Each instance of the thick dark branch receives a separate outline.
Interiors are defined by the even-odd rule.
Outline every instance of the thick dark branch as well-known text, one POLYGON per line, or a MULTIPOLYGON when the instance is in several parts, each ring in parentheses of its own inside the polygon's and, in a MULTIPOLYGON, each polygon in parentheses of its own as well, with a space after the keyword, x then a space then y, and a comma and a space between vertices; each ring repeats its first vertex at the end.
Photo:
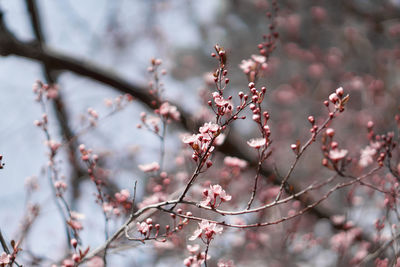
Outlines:
POLYGON ((45 44, 45 40, 42 28, 38 9, 36 4, 36 0, 25 0, 26 7, 27 7, 31 22, 32 27, 36 38, 39 43, 39 45, 45 44))

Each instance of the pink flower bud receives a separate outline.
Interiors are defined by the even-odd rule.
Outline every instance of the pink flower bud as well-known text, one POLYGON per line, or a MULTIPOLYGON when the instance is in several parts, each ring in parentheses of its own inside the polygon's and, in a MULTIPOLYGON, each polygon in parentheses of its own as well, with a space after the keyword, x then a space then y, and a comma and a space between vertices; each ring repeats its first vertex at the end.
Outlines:
POLYGON ((77 247, 78 243, 78 242, 74 237, 73 239, 71 239, 70 243, 75 249, 77 247))
POLYGON ((336 89, 336 93, 339 97, 343 96, 344 92, 344 91, 342 87, 340 87, 336 89))
POLYGON ((330 128, 329 127, 326 131, 326 134, 330 137, 332 138, 333 137, 335 133, 334 129, 330 128))
POLYGON ((73 254, 72 258, 75 262, 79 262, 80 260, 80 256, 77 254, 73 254))
POLYGON ((83 153, 85 150, 85 145, 83 144, 82 143, 79 147, 80 152, 83 153))
POLYGON ((338 147, 338 143, 334 141, 332 142, 331 143, 331 147, 332 149, 336 149, 338 147))
POLYGON ((332 93, 329 97, 329 99, 334 105, 339 99, 336 93, 332 93))
POLYGON ((207 168, 209 168, 214 164, 210 161, 207 161, 206 166, 207 164, 207 168))
POLYGON ((256 114, 254 115, 253 115, 252 119, 257 122, 261 121, 260 120, 260 115, 256 114))

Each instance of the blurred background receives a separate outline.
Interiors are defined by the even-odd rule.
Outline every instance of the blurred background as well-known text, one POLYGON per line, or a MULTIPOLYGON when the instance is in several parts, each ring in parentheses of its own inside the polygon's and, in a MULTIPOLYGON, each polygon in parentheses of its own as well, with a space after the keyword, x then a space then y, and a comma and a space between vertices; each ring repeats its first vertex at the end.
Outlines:
MULTIPOLYGON (((341 147, 348 149, 351 156, 358 159, 360 150, 368 144, 365 125, 371 119, 382 133, 396 128, 394 118, 400 102, 400 0, 314 1, 286 0, 278 1, 279 11, 269 19, 265 14, 272 9, 271 2, 262 0, 206 0, 200 1, 178 0, 137 0, 131 1, 115 0, 59 1, 1 0, 0 65, 0 150, 5 166, 0 172, 0 227, 7 240, 18 239, 32 203, 40 205, 40 211, 23 242, 22 262, 32 265, 47 266, 61 261, 67 252, 62 220, 58 215, 45 174, 48 158, 44 134, 32 123, 43 115, 32 91, 35 80, 58 84, 60 91, 59 101, 49 107, 50 131, 54 139, 61 141, 80 135, 63 147, 57 157, 59 171, 68 183, 67 198, 74 210, 85 214, 83 240, 93 249, 104 240, 102 224, 96 219, 103 214, 94 201, 95 189, 88 179, 77 148, 80 142, 93 149, 100 155, 100 164, 112 181, 111 194, 123 188, 132 188, 134 179, 138 181, 138 198, 141 202, 146 194, 146 178, 137 166, 152 161, 159 153, 158 138, 137 127, 141 112, 149 110, 145 98, 135 97, 134 101, 119 109, 108 104, 131 89, 145 93, 151 77, 147 71, 151 58, 160 58, 168 74, 162 77, 164 98, 176 104, 196 122, 209 119, 211 114, 202 105, 210 98, 213 87, 209 83, 209 75, 218 65, 210 55, 216 43, 227 50, 230 83, 226 93, 233 96, 247 88, 248 79, 239 66, 243 60, 259 53, 257 46, 269 32, 272 20, 279 35, 275 49, 268 60, 268 66, 256 84, 268 88, 265 107, 270 113, 274 152, 268 166, 286 172, 293 156, 290 145, 298 139, 306 141, 309 129, 307 117, 312 114, 318 121, 327 115, 323 102, 332 91, 341 86, 351 95, 348 108, 334 124, 341 147), (89 127, 88 107, 95 109, 100 117, 96 127, 89 127), (40 188, 28 194, 33 182, 40 188)), ((330 266, 340 263, 335 253, 329 250, 329 243, 322 242, 311 250, 291 259, 294 248, 274 258, 274 246, 265 227, 264 241, 247 242, 230 237, 225 239, 215 253, 235 260, 239 266, 330 266), (250 253, 234 254, 243 245, 250 253)), ((178 266, 185 257, 172 247, 150 244, 110 255, 110 266, 178 266)), ((337 193, 326 206, 333 214, 345 214, 368 232, 380 212, 378 207, 365 201, 356 206, 346 198, 346 193, 337 193)), ((295 179, 300 187, 328 173, 320 165, 322 157, 318 145, 310 150, 297 171, 295 179)), ((174 158, 179 156, 180 134, 186 132, 193 133, 197 131, 194 123, 182 128, 178 122, 169 127, 166 142, 166 170, 178 173, 174 158)), ((244 141, 257 136, 257 127, 249 120, 235 123, 229 131, 242 136, 244 141)), ((314 234, 330 237, 333 232, 326 218, 319 218, 314 234)), ((253 159, 256 155, 244 143, 235 148, 253 159)), ((121 217, 111 223, 112 230, 124 221, 121 217)), ((220 155, 229 155, 229 148, 220 155)))

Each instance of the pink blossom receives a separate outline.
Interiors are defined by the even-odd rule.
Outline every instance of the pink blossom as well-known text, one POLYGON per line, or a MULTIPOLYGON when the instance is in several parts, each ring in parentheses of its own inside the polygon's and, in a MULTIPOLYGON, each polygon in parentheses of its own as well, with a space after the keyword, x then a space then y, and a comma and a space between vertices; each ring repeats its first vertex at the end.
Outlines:
POLYGON ((10 255, 6 254, 8 253, 2 252, 2 254, 0 256, 0 265, 6 265, 10 263, 10 255))
POLYGON ((359 247, 358 250, 354 256, 351 260, 350 263, 353 265, 359 264, 369 253, 368 250, 370 246, 370 244, 369 242, 363 241, 359 247))
POLYGON ((214 146, 210 146, 211 141, 214 141, 213 145, 223 144, 224 139, 224 135, 220 135, 220 125, 210 122, 208 122, 199 128, 199 134, 194 134, 190 136, 187 135, 182 138, 183 142, 190 145, 194 151, 192 158, 196 161, 201 154, 207 152, 209 156, 212 151, 214 150, 214 146))
POLYGON ((46 88, 47 92, 46 90, 47 95, 46 95, 48 99, 54 99, 58 97, 58 86, 50 86, 46 88))
POLYGON ((180 119, 180 114, 177 108, 177 107, 172 105, 167 102, 165 102, 160 106, 159 111, 160 115, 164 116, 165 117, 170 118, 177 121, 180 119))
POLYGON ((56 152, 61 145, 61 144, 53 140, 49 140, 47 143, 47 145, 51 150, 54 154, 56 152))
POLYGON ((326 130, 326 134, 331 137, 333 137, 335 133, 335 130, 331 128, 329 128, 326 130))
POLYGON ((105 213, 109 213, 113 210, 113 206, 108 202, 104 202, 106 203, 103 203, 103 210, 105 213))
POLYGON ((344 149, 334 149, 329 152, 329 158, 334 161, 338 161, 346 157, 348 153, 348 151, 344 149))
POLYGON ((326 19, 327 15, 327 14, 326 10, 322 7, 318 6, 313 6, 311 10, 311 13, 314 19, 320 22, 326 19))
POLYGON ((215 139, 214 144, 217 146, 219 146, 223 144, 225 140, 226 136, 225 134, 219 134, 215 139))
POLYGON ((239 64, 240 69, 242 69, 245 74, 251 73, 249 72, 253 70, 254 70, 256 65, 254 61, 251 59, 247 59, 249 60, 242 60, 240 66, 239 64))
POLYGON ((165 201, 167 198, 166 194, 161 192, 157 192, 149 196, 144 198, 144 200, 140 203, 138 205, 139 208, 142 208, 148 205, 149 205, 160 202, 165 201))
POLYGON ((346 219, 344 215, 335 215, 331 217, 332 222, 336 225, 340 225, 344 223, 346 219))
POLYGON ((315 64, 311 64, 308 68, 308 72, 311 77, 316 79, 321 78, 324 73, 324 66, 320 63, 313 63, 315 64))
POLYGON ((67 188, 67 184, 63 181, 57 181, 54 183, 54 187, 58 189, 58 190, 65 191, 67 188))
POLYGON ((205 206, 210 206, 214 208, 219 206, 222 201, 223 202, 230 201, 232 197, 225 192, 220 185, 210 185, 210 189, 205 189, 203 192, 203 196, 206 198, 200 203, 205 206), (218 197, 220 201, 218 204, 217 201, 217 197, 218 197))
POLYGON ((223 108, 228 107, 226 106, 231 105, 230 101, 227 100, 222 97, 224 96, 221 96, 218 92, 214 92, 213 95, 214 101, 217 106, 223 108))
POLYGON ((262 64, 266 62, 266 57, 261 55, 257 55, 253 54, 254 55, 251 55, 252 60, 260 64, 262 64))
POLYGON ((243 169, 247 167, 247 162, 244 160, 240 159, 236 157, 232 157, 228 156, 224 158, 224 163, 225 165, 230 167, 243 169))
MULTIPOLYGON (((197 253, 199 254, 192 255, 186 258, 183 263, 184 263, 185 266, 190 267, 201 267, 205 260, 206 256, 205 257, 205 252, 201 252, 203 253, 197 253)), ((212 257, 209 255, 207 255, 207 259, 209 259, 212 257)))
POLYGON ((336 93, 332 93, 329 97, 329 99, 334 105, 339 99, 336 93))
POLYGON ((202 127, 199 128, 200 134, 201 132, 204 136, 204 134, 209 132, 211 133, 215 133, 219 131, 220 127, 219 125, 211 122, 207 122, 209 123, 205 123, 202 127))
POLYGON ((197 244, 195 245, 187 245, 187 250, 192 254, 198 253, 197 252, 200 248, 201 247, 197 244))
POLYGON ((123 202, 127 201, 130 196, 130 194, 128 190, 127 189, 123 189, 119 192, 115 193, 115 197, 118 202, 123 202))
POLYGON ((139 169, 144 172, 149 172, 158 171, 160 168, 159 164, 157 162, 153 162, 148 164, 142 165, 138 165, 139 169))
POLYGON ((253 148, 258 149, 262 146, 264 146, 266 143, 266 139, 264 138, 255 138, 257 139, 252 139, 248 141, 247 142, 248 145, 253 148))
POLYGON ((144 222, 141 223, 137 222, 137 229, 141 234, 146 235, 149 231, 150 230, 149 225, 148 223, 144 222))
POLYGON ((158 125, 160 122, 160 118, 155 116, 150 116, 152 115, 148 116, 147 115, 146 122, 149 124, 154 126, 154 127, 158 125))
POLYGON ((98 115, 97 111, 96 111, 92 108, 88 108, 88 110, 87 110, 89 115, 95 119, 98 119, 98 115))
POLYGON ((215 223, 210 223, 210 222, 206 220, 202 220, 199 224, 198 222, 199 227, 189 239, 190 240, 192 241, 203 236, 203 232, 205 237, 209 242, 212 239, 215 234, 221 234, 223 229, 223 227, 218 225, 215 223))
POLYGON ((344 90, 343 87, 338 87, 340 88, 337 88, 335 92, 338 96, 342 96, 344 94, 344 90))
POLYGON ((267 68, 266 59, 264 56, 260 55, 252 55, 251 58, 252 59, 242 60, 240 66, 239 64, 240 69, 242 69, 245 74, 249 74, 250 72, 258 70, 256 69, 261 66, 262 69, 266 69, 267 68))
POLYGON ((185 135, 182 137, 182 141, 183 143, 191 145, 198 141, 199 141, 199 135, 195 134, 191 135, 185 135))
POLYGON ((77 220, 81 220, 85 218, 85 215, 84 214, 73 211, 71 211, 71 218, 77 220))
POLYGON ((369 165, 373 162, 373 157, 376 153, 376 149, 370 146, 366 146, 365 148, 361 150, 360 161, 359 159, 359 164, 361 167, 365 167, 369 165))
POLYGON ((388 267, 389 263, 389 259, 387 258, 380 260, 382 259, 377 258, 375 261, 375 267, 388 267))
POLYGON ((356 238, 361 234, 361 230, 358 228, 353 228, 347 231, 342 231, 336 234, 331 238, 330 243, 333 249, 337 251, 341 251, 346 250, 350 247, 356 238))

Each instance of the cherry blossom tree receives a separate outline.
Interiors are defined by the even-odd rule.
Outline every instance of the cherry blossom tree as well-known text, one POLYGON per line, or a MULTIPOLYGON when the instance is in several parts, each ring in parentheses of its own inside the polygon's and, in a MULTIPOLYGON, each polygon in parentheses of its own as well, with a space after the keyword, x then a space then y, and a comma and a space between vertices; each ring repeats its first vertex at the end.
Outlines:
MULTIPOLYGON (((36 42, 24 42, 14 35, 0 14, 0 51, 3 56, 14 55, 38 61, 43 67, 43 77, 33 83, 33 100, 40 109, 31 128, 42 133, 47 160, 41 173, 26 180, 26 207, 17 234, 11 238, 7 225, 0 225, 0 240, 3 251, 0 257, 0 266, 130 266, 136 264, 143 266, 289 266, 293 265, 344 266, 400 266, 399 229, 400 216, 397 207, 400 180, 399 141, 400 118, 399 49, 399 3, 392 1, 360 3, 356 1, 323 2, 259 0, 255 1, 220 1, 226 23, 216 22, 209 25, 197 25, 207 36, 223 25, 227 37, 208 47, 181 49, 166 59, 148 57, 148 66, 140 66, 148 85, 139 86, 96 65, 90 65, 76 58, 47 49, 37 2, 26 0, 26 5, 36 42), (71 128, 74 117, 59 78, 60 71, 67 71, 87 77, 114 88, 120 94, 80 113, 77 130, 71 128), (130 141, 136 147, 119 150, 115 147, 102 151, 102 143, 89 133, 100 132, 107 120, 117 121, 114 133, 126 128, 134 130, 130 141), (41 240, 27 239, 28 235, 36 231, 34 221, 57 230, 63 249, 36 255, 35 248, 48 241, 44 232, 41 240), (168 79, 182 80, 182 75, 189 80, 199 76, 202 84, 197 93, 186 85, 171 98, 168 79), (39 219, 49 203, 55 207, 50 213, 60 219, 58 226, 39 219), (140 105, 146 111, 128 113, 130 120, 119 120, 119 116, 140 105), (49 196, 43 204, 35 200, 40 193, 49 196), (129 169, 128 179, 120 174, 129 169)), ((110 35, 118 48, 129 37, 110 26, 110 35)), ((0 151, 0 173, 7 168, 7 154, 0 151)))

